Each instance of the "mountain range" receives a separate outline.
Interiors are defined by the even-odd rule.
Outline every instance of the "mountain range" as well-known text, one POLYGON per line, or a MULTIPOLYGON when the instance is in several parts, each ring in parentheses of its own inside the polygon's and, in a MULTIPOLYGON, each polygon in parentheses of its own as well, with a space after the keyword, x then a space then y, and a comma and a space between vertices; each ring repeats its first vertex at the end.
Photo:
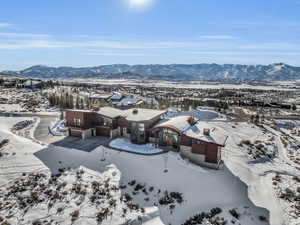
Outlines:
POLYGON ((249 65, 227 64, 222 65, 218 64, 173 64, 163 65, 159 64, 139 65, 116 64, 110 65, 105 65, 93 67, 83 67, 79 68, 71 67, 53 67, 37 65, 20 71, 3 71, 2 74, 14 75, 27 77, 38 78, 90 78, 115 79, 122 78, 127 79, 176 80, 203 80, 207 81, 226 80, 251 80, 266 81, 295 80, 300 79, 300 68, 282 63, 274 63, 276 64, 264 65, 249 65))

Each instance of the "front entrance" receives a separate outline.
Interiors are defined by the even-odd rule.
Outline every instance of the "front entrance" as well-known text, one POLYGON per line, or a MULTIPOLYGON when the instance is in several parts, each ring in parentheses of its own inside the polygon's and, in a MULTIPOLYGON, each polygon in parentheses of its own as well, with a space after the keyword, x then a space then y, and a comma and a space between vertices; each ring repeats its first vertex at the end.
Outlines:
POLYGON ((92 136, 96 136, 96 129, 94 128, 91 129, 91 134, 92 136))
POLYGON ((179 144, 179 137, 178 133, 175 132, 169 129, 162 129, 159 133, 159 145, 162 146, 170 148, 173 148, 174 150, 178 150, 179 144))

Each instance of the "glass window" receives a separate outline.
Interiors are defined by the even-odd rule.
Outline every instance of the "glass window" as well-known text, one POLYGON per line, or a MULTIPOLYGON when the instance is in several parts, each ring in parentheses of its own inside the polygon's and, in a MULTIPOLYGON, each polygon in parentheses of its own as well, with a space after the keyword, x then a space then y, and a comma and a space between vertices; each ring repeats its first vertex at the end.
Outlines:
POLYGON ((78 118, 74 118, 74 124, 76 127, 80 127, 81 125, 81 120, 78 118))

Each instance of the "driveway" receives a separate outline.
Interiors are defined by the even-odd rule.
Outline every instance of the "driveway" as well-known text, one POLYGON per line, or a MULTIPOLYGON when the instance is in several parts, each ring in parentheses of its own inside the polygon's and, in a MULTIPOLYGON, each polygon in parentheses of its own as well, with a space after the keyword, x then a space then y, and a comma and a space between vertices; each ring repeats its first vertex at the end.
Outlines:
POLYGON ((110 139, 109 138, 101 137, 92 137, 85 140, 81 140, 83 139, 77 137, 57 136, 53 136, 53 135, 49 133, 48 128, 51 123, 56 121, 59 118, 55 117, 40 117, 40 122, 37 127, 34 133, 35 140, 36 139, 47 144, 51 144, 62 147, 75 149, 89 152, 98 147, 102 145, 107 145, 110 139))

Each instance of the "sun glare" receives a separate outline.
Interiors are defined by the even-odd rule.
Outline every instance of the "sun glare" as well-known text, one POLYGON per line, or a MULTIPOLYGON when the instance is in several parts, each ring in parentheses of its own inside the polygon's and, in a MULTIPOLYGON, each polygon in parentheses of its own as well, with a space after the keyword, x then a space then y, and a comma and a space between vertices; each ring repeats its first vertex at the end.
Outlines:
POLYGON ((133 9, 145 9, 149 7, 150 7, 154 0, 128 0, 129 4, 129 7, 133 9))

